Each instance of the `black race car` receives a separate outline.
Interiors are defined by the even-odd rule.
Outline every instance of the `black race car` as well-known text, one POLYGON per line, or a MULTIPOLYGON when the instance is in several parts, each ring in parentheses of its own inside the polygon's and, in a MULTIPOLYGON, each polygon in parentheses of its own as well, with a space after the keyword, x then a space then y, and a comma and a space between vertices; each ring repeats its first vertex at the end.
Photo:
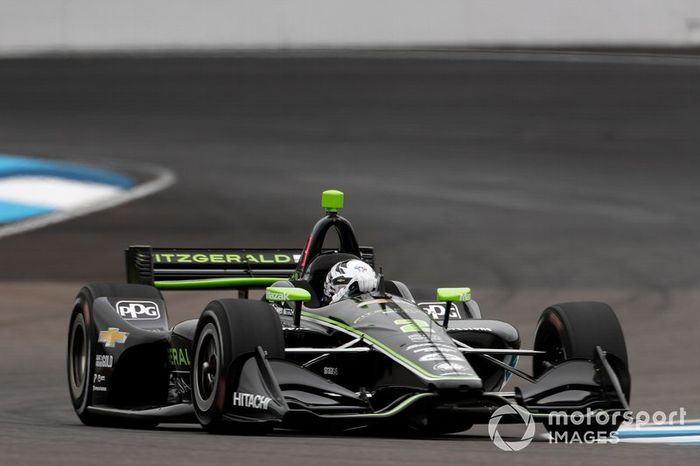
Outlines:
POLYGON ((607 304, 592 302, 562 303, 546 309, 537 325, 534 350, 521 349, 519 332, 506 322, 484 319, 468 288, 440 288, 432 297, 414 293, 403 283, 379 276, 377 291, 367 294, 351 293, 349 298, 325 306, 322 297, 324 278, 333 264, 354 257, 375 266, 373 248, 359 246, 351 224, 338 214, 344 199, 339 191, 325 191, 322 202, 327 214, 315 225, 304 249, 188 249, 133 246, 126 250, 127 284, 90 284, 80 289, 70 316, 67 365, 70 396, 79 419, 87 425, 148 427, 170 422, 199 422, 208 432, 263 433, 275 427, 328 432, 381 426, 382 431, 434 434, 463 431, 476 423, 486 423, 497 408, 508 404, 520 406, 546 424, 549 412, 624 412, 629 409, 630 382, 625 341, 616 316, 607 304), (206 305, 199 318, 170 326, 161 290, 212 290, 237 289, 237 298, 219 298, 206 305), (337 233, 339 247, 333 251, 322 248, 328 231, 337 233), (525 380, 523 386, 508 392, 502 390, 512 374, 525 380), (520 356, 533 357, 532 375, 516 366, 520 356), (262 299, 248 296, 254 289, 266 289, 262 299))

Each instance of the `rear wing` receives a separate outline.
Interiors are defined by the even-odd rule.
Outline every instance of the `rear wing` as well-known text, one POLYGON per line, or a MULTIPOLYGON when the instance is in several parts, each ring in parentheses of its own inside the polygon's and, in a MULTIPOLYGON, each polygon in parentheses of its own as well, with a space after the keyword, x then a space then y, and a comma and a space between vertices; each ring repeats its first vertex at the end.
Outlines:
MULTIPOLYGON (((276 281, 288 279, 296 270, 303 251, 296 249, 232 249, 156 248, 149 246, 130 246, 125 252, 128 283, 147 284, 162 289, 203 289, 226 288, 260 288, 268 286, 276 281)), ((374 267, 374 247, 360 246, 361 259, 374 267)), ((328 253, 333 250, 323 250, 328 253)))

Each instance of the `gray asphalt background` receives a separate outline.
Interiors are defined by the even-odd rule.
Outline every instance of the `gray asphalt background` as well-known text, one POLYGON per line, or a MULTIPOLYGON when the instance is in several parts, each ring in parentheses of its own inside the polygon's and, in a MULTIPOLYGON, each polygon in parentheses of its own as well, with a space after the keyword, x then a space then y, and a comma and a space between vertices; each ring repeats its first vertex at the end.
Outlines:
MULTIPOLYGON (((45 229, 0 240, 0 464, 482 464, 506 461, 516 464, 688 464, 697 460, 697 447, 647 445, 569 446, 536 442, 520 453, 500 453, 480 430, 440 439, 347 438, 281 434, 265 437, 215 437, 188 426, 139 431, 82 427, 69 405, 64 364, 68 315, 73 296, 84 281, 123 280, 122 249, 128 245, 300 247, 320 213, 319 191, 334 187, 346 191, 346 216, 352 221, 363 244, 373 244, 386 275, 414 286, 471 285, 485 315, 510 321, 521 329, 525 345, 530 345, 537 316, 547 305, 568 300, 605 299, 618 311, 630 349, 634 410, 687 409, 689 417, 699 418, 700 230, 699 210, 700 63, 650 64, 563 60, 472 57, 456 60, 357 58, 147 58, 0 60, 0 152, 123 166, 140 173, 146 163, 169 167, 180 177, 175 187, 147 199, 45 229)), ((178 298, 168 294, 173 322, 197 314, 211 296, 189 293, 178 298)))

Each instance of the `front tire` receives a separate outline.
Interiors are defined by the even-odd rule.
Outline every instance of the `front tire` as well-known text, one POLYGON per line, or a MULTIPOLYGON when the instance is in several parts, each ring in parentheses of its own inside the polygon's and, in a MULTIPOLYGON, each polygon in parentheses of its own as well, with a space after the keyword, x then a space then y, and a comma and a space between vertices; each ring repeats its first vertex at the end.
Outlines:
MULTIPOLYGON (((537 378, 552 366, 569 359, 594 359, 596 346, 600 346, 605 351, 616 358, 627 367, 628 359, 625 341, 620 324, 614 312, 608 304, 597 302, 571 302, 551 306, 544 311, 538 322, 535 338, 534 350, 545 351, 545 354, 533 356, 533 374, 537 378)), ((624 393, 629 397, 629 392, 624 393)))
POLYGON ((267 433, 273 427, 268 423, 233 422, 224 418, 231 392, 227 384, 229 370, 239 357, 255 352, 258 346, 262 347, 269 358, 284 358, 284 338, 279 316, 267 302, 230 299, 212 301, 202 314, 199 321, 193 344, 194 356, 192 371, 193 402, 197 418, 204 429, 209 433, 262 434, 267 433))
MULTIPOLYGON (((554 305, 546 309, 539 320, 536 331, 534 349, 545 353, 533 357, 533 373, 536 378, 541 376, 550 368, 570 359, 595 359, 596 346, 600 346, 606 353, 606 357, 617 374, 626 398, 630 398, 631 385, 628 373, 628 359, 625 341, 620 324, 612 308, 608 304, 597 302, 574 302, 554 305)), ((623 420, 621 416, 609 419, 607 423, 598 423, 597 418, 590 419, 587 424, 576 426, 551 424, 545 420, 545 428, 551 433, 583 434, 593 428, 598 432, 609 433, 615 431, 623 420)))

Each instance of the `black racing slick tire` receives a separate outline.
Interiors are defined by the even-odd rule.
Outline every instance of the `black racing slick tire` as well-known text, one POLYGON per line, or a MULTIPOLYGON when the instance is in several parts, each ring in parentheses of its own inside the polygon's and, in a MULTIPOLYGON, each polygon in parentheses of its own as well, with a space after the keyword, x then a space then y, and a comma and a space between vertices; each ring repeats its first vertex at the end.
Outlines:
POLYGON ((93 319, 93 301, 99 297, 126 296, 147 299, 162 299, 160 292, 153 287, 142 285, 97 283, 88 285, 82 288, 75 299, 69 323, 67 361, 67 375, 70 395, 75 412, 81 421, 86 425, 111 427, 148 428, 157 426, 157 422, 124 419, 107 416, 95 413, 88 410, 92 405, 92 379, 95 373, 95 358, 97 342, 97 331, 93 319))
MULTIPOLYGON (((625 339, 617 317, 609 305, 598 302, 573 302, 554 305, 544 311, 537 325, 534 349, 546 352, 533 357, 533 373, 535 377, 541 376, 550 368, 570 359, 583 359, 594 360, 597 345, 606 352, 606 358, 616 373, 625 397, 629 402, 631 388, 625 339)), ((573 442, 585 435, 604 435, 606 439, 617 429, 622 421, 622 417, 609 416, 605 417, 592 416, 587 421, 580 424, 561 424, 557 422, 543 421, 545 429, 553 436, 567 442, 573 442)))
MULTIPOLYGON (((551 367, 568 359, 585 359, 594 360, 597 345, 605 351, 614 368, 622 365, 626 373, 628 365, 628 358, 624 336, 616 315, 609 305, 599 302, 571 302, 551 306, 544 311, 538 322, 535 337, 534 349, 545 353, 533 357, 533 375, 538 377, 551 367)), ((630 378, 626 377, 622 388, 628 400, 630 395, 630 378)))
POLYGON ((255 352, 258 346, 262 347, 268 358, 284 358, 284 338, 281 323, 277 312, 266 302, 242 299, 223 299, 210 302, 203 312, 199 320, 193 343, 194 354, 192 374, 193 403, 197 418, 204 429, 210 433, 227 433, 249 435, 258 435, 267 433, 272 427, 267 423, 237 423, 225 418, 226 400, 230 399, 231 391, 227 383, 230 368, 238 358, 255 352))

